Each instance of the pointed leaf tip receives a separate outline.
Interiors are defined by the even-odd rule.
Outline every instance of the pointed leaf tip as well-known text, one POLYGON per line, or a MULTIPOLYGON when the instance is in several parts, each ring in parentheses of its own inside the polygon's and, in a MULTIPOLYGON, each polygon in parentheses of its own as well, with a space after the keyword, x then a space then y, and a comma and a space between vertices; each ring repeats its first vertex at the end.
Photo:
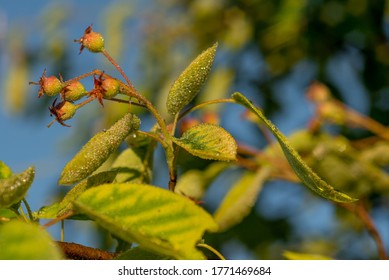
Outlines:
POLYGON ((270 166, 266 166, 259 169, 255 173, 251 171, 246 171, 242 176, 231 188, 225 196, 223 200, 214 214, 214 218, 219 226, 219 231, 224 231, 241 222, 250 212, 258 197, 258 193, 261 191, 262 187, 269 176, 272 170, 270 166))
POLYGON ((0 208, 7 208, 18 202, 23 199, 32 183, 34 179, 35 173, 35 169, 33 166, 28 168, 24 171, 22 173, 16 174, 5 179, 0 179, 0 208))
POLYGON ((4 162, 0 161, 0 179, 4 179, 8 178, 12 175, 12 171, 11 170, 4 162))
POLYGON ((348 203, 356 201, 358 199, 353 198, 342 192, 338 191, 318 176, 302 159, 295 149, 291 147, 287 139, 272 122, 265 117, 260 109, 253 105, 254 104, 242 94, 238 92, 236 92, 231 96, 236 102, 242 105, 251 111, 268 127, 279 143, 286 158, 296 174, 302 182, 306 186, 319 195, 327 199, 337 202, 348 203))
POLYGON ((188 104, 192 101, 199 92, 202 86, 205 82, 210 72, 215 56, 218 43, 215 43, 214 45, 206 50, 194 59, 186 69, 184 70, 173 84, 169 92, 166 105, 167 105, 168 112, 172 115, 176 115, 180 111, 188 104))

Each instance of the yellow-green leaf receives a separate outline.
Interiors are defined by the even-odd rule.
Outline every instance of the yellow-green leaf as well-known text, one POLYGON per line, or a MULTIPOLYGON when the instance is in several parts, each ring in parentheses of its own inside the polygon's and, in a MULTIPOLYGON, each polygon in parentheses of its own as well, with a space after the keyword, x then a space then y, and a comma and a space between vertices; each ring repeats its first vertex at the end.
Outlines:
POLYGON ((196 200, 200 200, 204 193, 206 185, 205 183, 205 179, 202 171, 193 169, 195 170, 190 170, 186 172, 181 176, 179 178, 175 187, 174 192, 185 196, 191 199, 196 200))
POLYGON ((167 255, 179 259, 200 259, 204 257, 201 252, 196 249, 195 245, 202 237, 205 231, 217 231, 217 225, 209 214, 189 199, 160 188, 148 185, 124 183, 117 184, 102 185, 88 190, 81 195, 74 203, 76 210, 87 215, 113 234, 125 241, 137 243, 142 247, 158 254, 167 255))
POLYGON ((302 159, 295 149, 291 147, 287 139, 272 122, 265 117, 259 108, 253 105, 245 96, 240 93, 236 92, 232 96, 235 101, 250 110, 260 118, 271 131, 278 141, 289 163, 302 182, 313 191, 325 198, 333 201, 346 203, 355 201, 357 200, 343 193, 338 191, 318 176, 302 159))
POLYGON ((289 251, 285 251, 283 254, 284 257, 289 260, 332 260, 329 257, 317 254, 300 253, 289 251))
POLYGON ((167 100, 167 109, 170 114, 175 115, 180 111, 188 104, 192 101, 199 92, 202 86, 205 82, 210 72, 214 59, 217 47, 217 42, 214 45, 206 50, 197 57, 191 63, 182 73, 177 79, 172 86, 169 92, 167 100))
POLYGON ((15 213, 15 211, 10 209, 6 209, 0 208, 0 223, 5 222, 7 222, 11 220, 19 217, 17 213, 15 213))
POLYGON ((25 195, 32 183, 35 175, 35 171, 34 167, 30 167, 26 169, 26 170, 19 174, 16 174, 5 179, 0 179, 0 208, 7 208, 18 202, 23 199, 25 195))
POLYGON ((113 182, 118 172, 112 171, 106 171, 99 173, 95 174, 84 180, 79 183, 70 190, 60 202, 57 202, 49 206, 42 207, 39 211, 33 214, 35 218, 44 219, 54 219, 61 216, 65 215, 73 211, 73 201, 86 190, 92 187, 113 182))
POLYGON ((11 170, 4 162, 0 161, 0 179, 4 179, 8 178, 12 175, 12 171, 11 170))
POLYGON ((266 179, 267 179, 271 171, 271 167, 267 166, 259 169, 256 173, 248 170, 229 191, 214 214, 214 218, 219 226, 219 231, 224 231, 242 221, 250 212, 266 179))
POLYGON ((148 149, 138 149, 128 148, 121 153, 116 159, 111 168, 117 172, 117 175, 114 182, 119 183, 130 182, 133 183, 150 183, 151 179, 152 171, 152 153, 148 153, 148 149))
POLYGON ((0 225, 0 259, 5 260, 43 260, 62 259, 63 257, 61 251, 52 240, 47 232, 40 226, 36 224, 23 222, 19 220, 14 220, 0 225))
POLYGON ((187 130, 179 139, 173 137, 173 141, 179 146, 191 154, 204 159, 214 160, 229 161, 236 160, 237 146, 235 139, 225 130, 221 127, 213 124, 204 123, 193 127, 187 130))
POLYGON ((180 176, 175 187, 174 192, 185 196, 196 201, 202 200, 204 193, 215 178, 229 166, 229 164, 224 162, 213 162, 204 170, 199 170, 193 169, 186 172, 180 176))
POLYGON ((59 184, 64 185, 69 185, 78 182, 92 174, 93 172, 107 160, 111 153, 115 151, 126 137, 132 132, 139 129, 140 121, 138 117, 130 113, 129 113, 115 123, 112 127, 105 131, 97 134, 91 138, 65 167, 62 172, 61 176, 59 180, 59 184))

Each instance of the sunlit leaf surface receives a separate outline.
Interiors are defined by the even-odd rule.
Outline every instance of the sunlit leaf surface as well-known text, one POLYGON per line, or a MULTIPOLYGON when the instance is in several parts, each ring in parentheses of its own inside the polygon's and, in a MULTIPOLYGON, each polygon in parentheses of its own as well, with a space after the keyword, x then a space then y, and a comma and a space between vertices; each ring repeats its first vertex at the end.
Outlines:
POLYGON ((237 152, 237 145, 233 137, 225 130, 219 126, 211 124, 204 123, 188 129, 179 139, 173 139, 175 143, 188 152, 195 156, 205 159, 227 161, 235 160, 237 152))
POLYGON ((51 239, 49 234, 40 226, 36 224, 23 222, 18 220, 14 220, 1 225, 0 226, 0 259, 5 260, 41 260, 62 259, 63 257, 61 251, 51 239))
POLYGON ((104 185, 89 189, 80 196, 75 202, 76 210, 87 215, 111 233, 130 243, 134 242, 146 249, 156 253, 171 256, 178 259, 203 259, 202 253, 195 248, 196 243, 201 239, 205 231, 217 231, 217 225, 209 214, 189 199, 160 188, 148 185, 123 183, 104 185))
POLYGON ((219 230, 223 231, 242 221, 250 212, 258 197, 258 193, 261 191, 263 184, 269 175, 271 170, 269 166, 260 168, 257 172, 247 171, 231 188, 224 198, 221 204, 214 214, 215 221, 219 224, 219 230))

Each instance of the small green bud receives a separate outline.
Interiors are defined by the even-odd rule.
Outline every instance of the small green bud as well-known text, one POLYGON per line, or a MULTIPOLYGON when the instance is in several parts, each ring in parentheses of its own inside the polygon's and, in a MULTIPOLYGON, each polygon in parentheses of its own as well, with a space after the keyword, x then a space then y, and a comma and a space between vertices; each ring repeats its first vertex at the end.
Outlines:
POLYGON ((85 31, 83 37, 77 40, 74 41, 81 43, 80 52, 81 53, 85 47, 86 48, 90 51, 93 52, 102 52, 104 49, 104 40, 103 36, 99 33, 95 32, 92 31, 92 26, 88 26, 85 31))
POLYGON ((102 92, 103 96, 103 97, 108 99, 113 98, 117 93, 118 95, 119 91, 120 85, 118 80, 112 78, 108 78, 103 80, 101 86, 103 90, 102 92))
POLYGON ((87 92, 82 83, 78 81, 75 81, 66 86, 62 89, 61 93, 63 100, 70 101, 76 101, 80 99, 85 96, 87 92))

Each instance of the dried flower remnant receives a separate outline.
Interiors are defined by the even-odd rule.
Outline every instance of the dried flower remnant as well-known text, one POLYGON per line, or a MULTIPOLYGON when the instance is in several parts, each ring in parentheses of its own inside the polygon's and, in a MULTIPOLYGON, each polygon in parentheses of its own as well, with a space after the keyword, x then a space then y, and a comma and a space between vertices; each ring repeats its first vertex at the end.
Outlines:
POLYGON ((118 93, 119 93, 120 86, 119 82, 115 79, 111 78, 104 79, 103 77, 104 73, 101 73, 98 77, 94 76, 94 88, 93 90, 89 92, 89 96, 94 96, 98 101, 101 105, 103 107, 104 107, 103 100, 103 98, 111 99, 112 98, 118 93))
MULTIPOLYGON (((65 124, 64 121, 69 119, 73 117, 76 111, 77 107, 77 106, 72 103, 68 101, 63 101, 57 104, 57 99, 55 99, 51 107, 50 105, 49 110, 51 114, 51 116, 54 116, 56 121, 62 125, 68 127, 70 127, 70 125, 65 124)), ((52 122, 47 126, 49 127, 51 126, 53 122, 52 122)))

